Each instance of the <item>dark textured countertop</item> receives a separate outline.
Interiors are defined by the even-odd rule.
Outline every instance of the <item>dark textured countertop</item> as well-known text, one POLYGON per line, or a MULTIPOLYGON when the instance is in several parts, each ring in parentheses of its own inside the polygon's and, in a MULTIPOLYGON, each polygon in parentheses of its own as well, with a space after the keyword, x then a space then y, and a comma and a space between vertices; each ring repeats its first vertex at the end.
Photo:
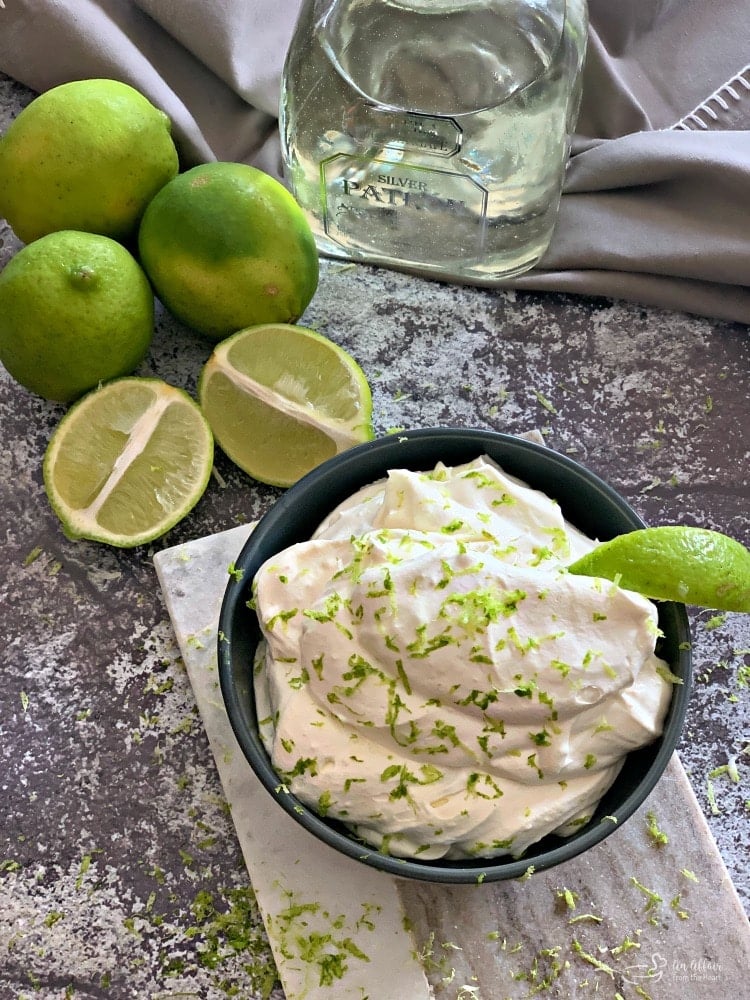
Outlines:
MULTIPOLYGON (((3 658, 0 715, 0 1000, 22 997, 213 997, 261 995, 273 974, 241 854, 154 570, 154 551, 253 520, 271 505, 280 492, 254 483, 218 453, 215 477, 195 511, 155 546, 126 551, 66 540, 43 494, 41 464, 46 442, 65 409, 28 394, 0 369, 0 506, 2 526, 0 612, 3 658), (193 988, 175 992, 176 977, 193 988)), ((746 327, 605 300, 452 287, 385 271, 323 262, 320 289, 303 320, 346 347, 359 360, 372 384, 376 430, 433 425, 481 426, 514 433, 539 427, 549 445, 575 458, 609 481, 649 523, 679 522, 716 528, 750 544, 748 457, 750 338, 746 327)), ((750 790, 750 616, 690 610, 694 637, 695 689, 679 754, 746 912, 750 911, 750 790), (737 763, 738 783, 722 766, 737 763)), ((153 347, 139 374, 157 375, 192 392, 212 346, 160 311, 153 347)), ((0 75, 0 132, 31 96, 28 91, 0 75)), ((19 245, 0 222, 0 266, 19 245)))

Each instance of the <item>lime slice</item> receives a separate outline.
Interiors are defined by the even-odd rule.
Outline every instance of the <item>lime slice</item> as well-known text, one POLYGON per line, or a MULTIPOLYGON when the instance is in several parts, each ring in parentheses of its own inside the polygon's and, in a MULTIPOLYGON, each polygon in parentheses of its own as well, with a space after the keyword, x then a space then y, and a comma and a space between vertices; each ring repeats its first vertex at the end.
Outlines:
POLYGON ((622 587, 654 599, 668 600, 720 610, 750 612, 750 550, 731 537, 711 530, 685 526, 659 526, 628 532, 600 545, 568 567, 570 573, 614 580, 622 587))
POLYGON ((265 324, 246 328, 218 344, 201 372, 198 389, 199 401, 218 444, 235 464, 259 481, 282 487, 290 486, 317 465, 352 446, 372 438, 372 398, 366 378, 356 361, 338 345, 312 330, 289 324, 265 324))
POLYGON ((132 547, 157 539, 182 519, 200 499, 207 485, 213 463, 213 441, 210 429, 197 404, 188 394, 157 379, 131 377, 115 380, 87 394, 67 412, 57 427, 46 450, 43 472, 48 498, 68 537, 90 539, 121 547, 132 547))

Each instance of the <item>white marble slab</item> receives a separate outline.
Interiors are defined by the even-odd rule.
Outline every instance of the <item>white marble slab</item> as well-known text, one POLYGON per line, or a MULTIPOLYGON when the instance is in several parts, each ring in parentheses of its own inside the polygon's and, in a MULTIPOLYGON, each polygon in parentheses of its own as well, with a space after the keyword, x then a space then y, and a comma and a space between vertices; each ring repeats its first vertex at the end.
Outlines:
POLYGON ((314 839, 276 804, 249 767, 234 736, 225 711, 218 681, 216 645, 218 617, 229 565, 235 559, 251 529, 247 525, 156 554, 156 568, 220 776, 283 985, 289 1000, 381 998, 385 1000, 428 1000, 432 995, 422 967, 415 957, 415 942, 404 928, 405 913, 394 880, 337 853, 314 839))
POLYGON ((613 835, 582 858, 515 882, 448 887, 397 880, 334 854, 290 819, 256 780, 233 737, 217 684, 216 627, 229 565, 238 555, 251 527, 243 526, 157 553, 156 568, 276 958, 288 1000, 366 1000, 520 1000, 539 995, 574 1000, 585 997, 719 1000, 747 996, 750 961, 750 927, 677 756, 645 805, 613 835), (317 940, 322 943, 307 961, 300 952, 317 940), (343 973, 330 984, 321 981, 334 968, 343 973))

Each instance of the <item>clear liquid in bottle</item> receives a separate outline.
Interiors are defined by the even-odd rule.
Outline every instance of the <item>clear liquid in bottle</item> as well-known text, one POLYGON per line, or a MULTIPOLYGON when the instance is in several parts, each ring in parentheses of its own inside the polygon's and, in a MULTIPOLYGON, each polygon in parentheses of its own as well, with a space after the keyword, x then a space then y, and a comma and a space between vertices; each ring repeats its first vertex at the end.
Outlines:
POLYGON ((533 268, 548 247, 556 221, 571 132, 577 116, 587 23, 585 0, 343 0, 307 0, 287 57, 282 86, 281 115, 282 148, 288 181, 311 223, 319 250, 326 256, 363 261, 478 284, 491 284, 533 268))

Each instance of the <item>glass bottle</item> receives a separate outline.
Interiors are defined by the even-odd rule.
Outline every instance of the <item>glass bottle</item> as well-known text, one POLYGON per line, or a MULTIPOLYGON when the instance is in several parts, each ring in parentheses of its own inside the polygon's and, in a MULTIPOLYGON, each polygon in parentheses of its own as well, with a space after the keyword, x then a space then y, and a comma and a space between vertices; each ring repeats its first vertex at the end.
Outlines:
POLYGON ((478 284, 492 284, 532 268, 546 251, 555 225, 571 134, 577 117, 587 29, 586 0, 305 0, 286 60, 282 83, 280 122, 286 177, 312 225, 319 251, 326 256, 362 261, 478 284))

